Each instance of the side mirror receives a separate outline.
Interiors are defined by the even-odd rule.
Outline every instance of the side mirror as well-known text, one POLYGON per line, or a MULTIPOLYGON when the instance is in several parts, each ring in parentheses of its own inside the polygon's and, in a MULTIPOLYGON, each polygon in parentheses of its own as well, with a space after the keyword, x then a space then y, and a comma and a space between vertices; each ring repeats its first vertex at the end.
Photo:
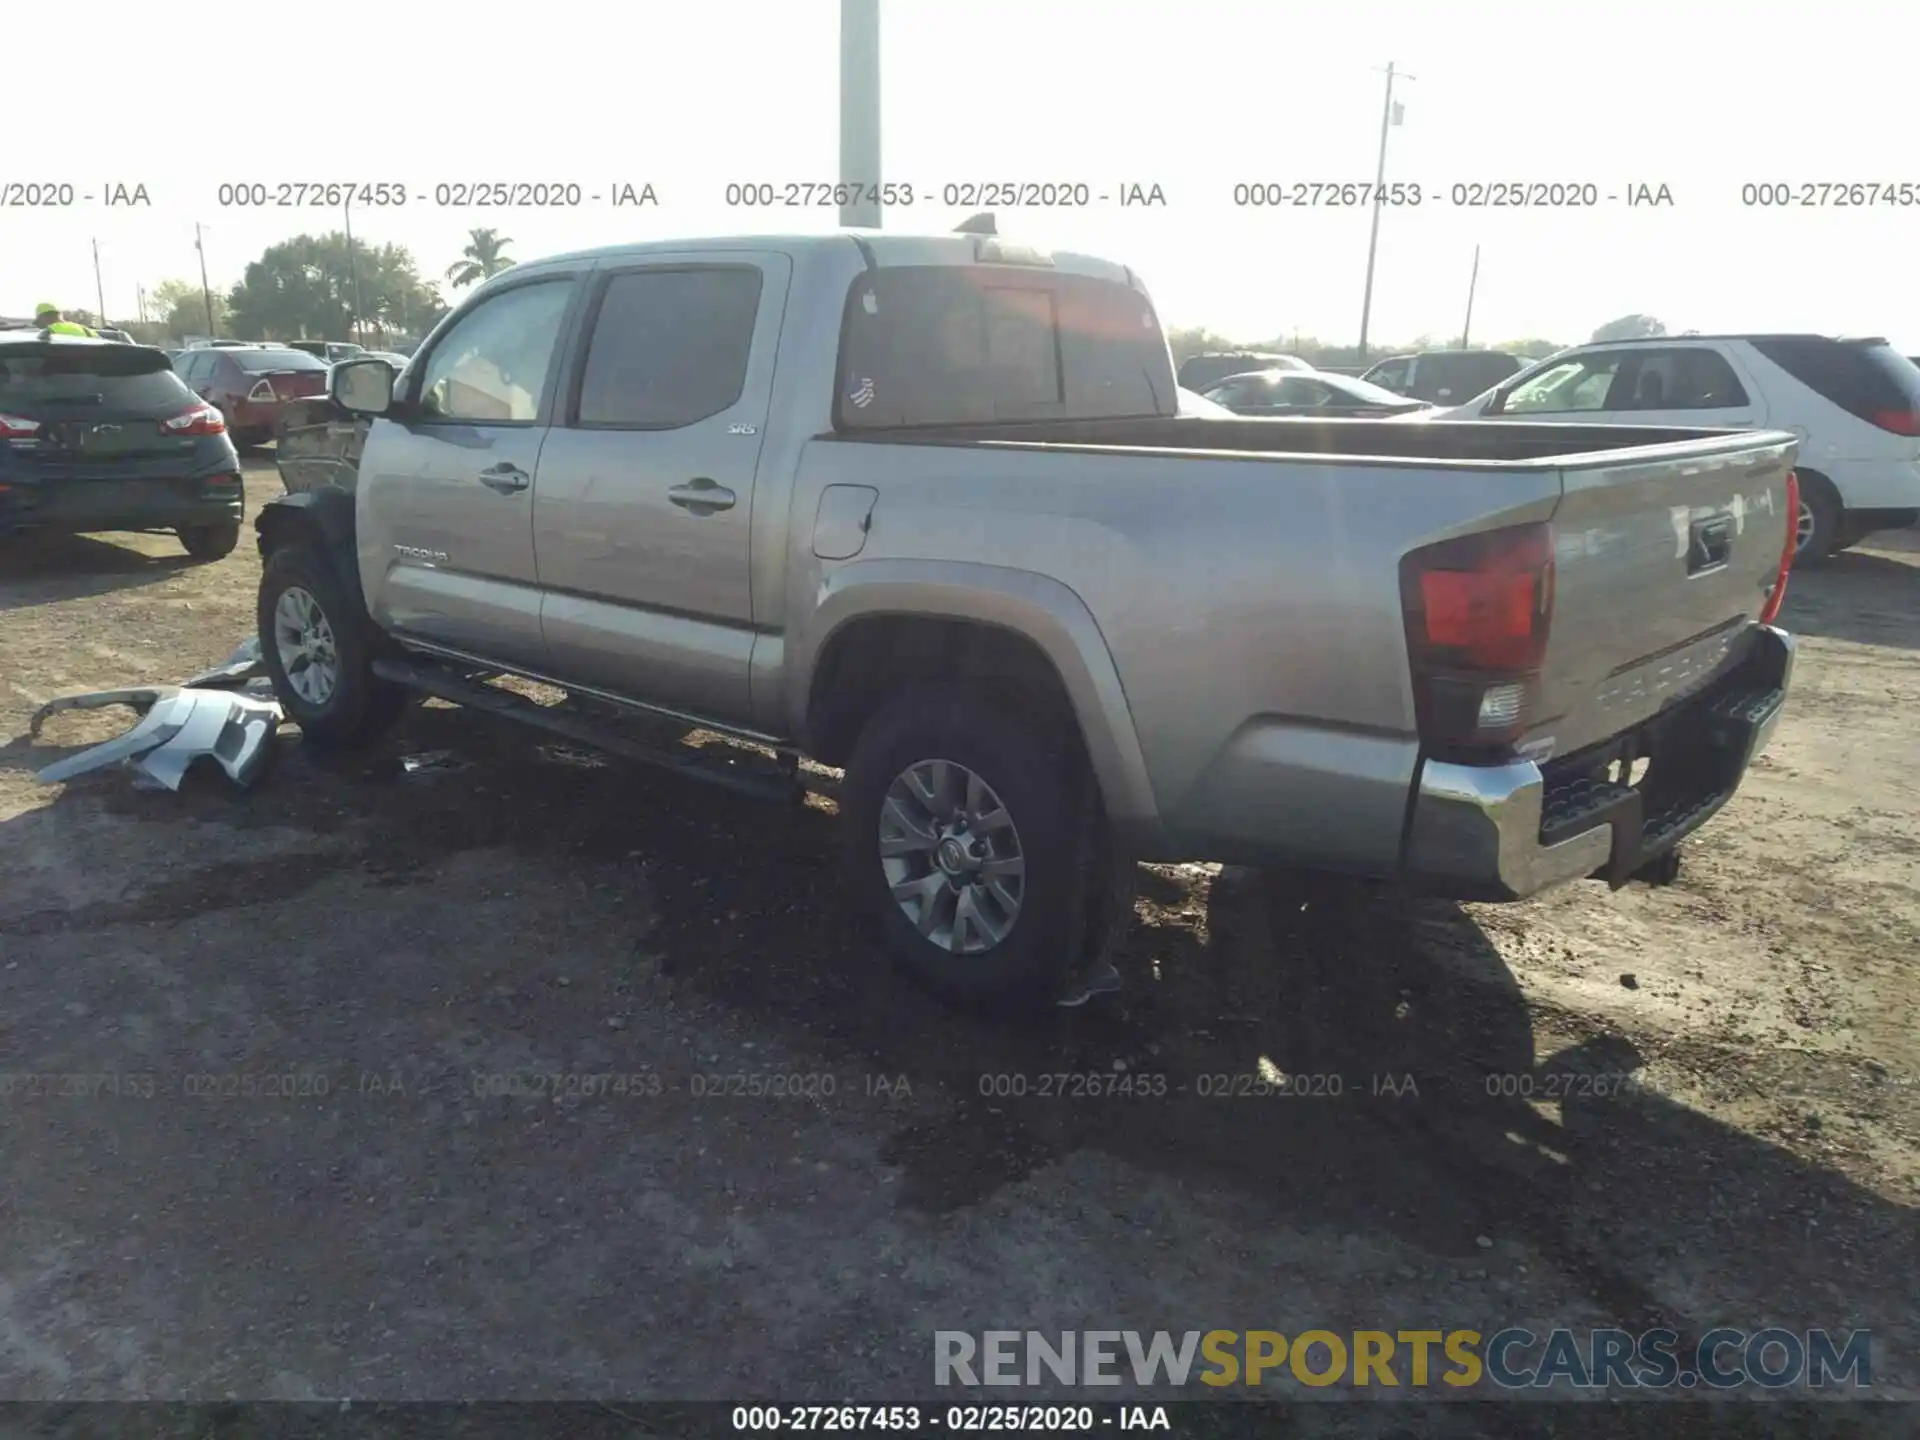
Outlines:
POLYGON ((379 416, 387 413, 393 404, 395 372, 383 359, 348 360, 335 366, 330 377, 330 398, 341 409, 358 416, 379 416))

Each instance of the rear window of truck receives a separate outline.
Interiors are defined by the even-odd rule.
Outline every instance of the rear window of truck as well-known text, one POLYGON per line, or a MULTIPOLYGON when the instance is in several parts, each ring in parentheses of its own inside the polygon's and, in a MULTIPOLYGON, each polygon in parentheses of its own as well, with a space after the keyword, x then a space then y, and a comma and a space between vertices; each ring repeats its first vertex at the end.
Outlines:
POLYGON ((1157 318, 1146 296, 1124 284, 1037 268, 968 265, 899 267, 872 271, 856 282, 849 296, 842 333, 834 425, 842 430, 940 426, 992 421, 1164 416, 1177 414, 1176 387, 1168 350, 1157 318))
POLYGON ((162 352, 145 348, 48 344, 44 347, 0 348, 0 409, 27 408, 43 403, 90 405, 116 409, 166 405, 192 397, 162 352))

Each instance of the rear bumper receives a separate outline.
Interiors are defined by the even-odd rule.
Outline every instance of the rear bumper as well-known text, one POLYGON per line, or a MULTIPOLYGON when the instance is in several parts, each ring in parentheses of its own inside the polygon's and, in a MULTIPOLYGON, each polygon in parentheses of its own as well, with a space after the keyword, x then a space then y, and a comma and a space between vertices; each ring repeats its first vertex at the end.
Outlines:
POLYGON ((1426 761, 1416 788, 1402 853, 1402 872, 1416 886, 1464 899, 1517 900, 1575 878, 1605 879, 1616 888, 1703 825, 1732 797, 1748 767, 1776 729, 1790 685, 1795 649, 1793 637, 1773 627, 1761 627, 1744 661, 1702 694, 1603 744, 1540 766, 1528 761, 1486 768, 1426 761), (1633 787, 1608 778, 1608 768, 1619 760, 1628 769, 1636 758, 1650 761, 1642 783, 1633 787))
POLYGON ((239 474, 226 475, 126 480, 63 479, 57 482, 10 484, 0 492, 0 530, 39 529, 70 531, 169 529, 183 526, 242 521, 245 501, 239 474))

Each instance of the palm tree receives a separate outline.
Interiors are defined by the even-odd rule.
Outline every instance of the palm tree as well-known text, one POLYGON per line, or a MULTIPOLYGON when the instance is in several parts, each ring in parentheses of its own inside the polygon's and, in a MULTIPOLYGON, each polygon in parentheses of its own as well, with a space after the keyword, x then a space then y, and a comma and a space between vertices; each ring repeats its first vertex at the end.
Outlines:
POLYGON ((448 268, 447 277, 453 286, 461 288, 489 278, 516 264, 504 251, 514 241, 489 228, 470 230, 469 240, 462 252, 462 259, 448 268))

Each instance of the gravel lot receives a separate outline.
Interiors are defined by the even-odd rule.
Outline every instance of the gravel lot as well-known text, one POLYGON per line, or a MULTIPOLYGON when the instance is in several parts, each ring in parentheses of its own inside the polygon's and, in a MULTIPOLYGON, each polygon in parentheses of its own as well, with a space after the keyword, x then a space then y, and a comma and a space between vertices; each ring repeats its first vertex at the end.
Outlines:
MULTIPOLYGON (((610 764, 439 705, 418 710, 381 755, 322 765, 285 732, 274 770, 249 794, 196 774, 179 796, 138 792, 118 773, 42 788, 33 770, 126 728, 126 711, 59 716, 30 744, 26 717, 56 694, 178 679, 220 659, 252 629, 256 555, 192 566, 167 536, 0 542, 0 1060, 7 1073, 122 1075, 122 1093, 0 1100, 0 1396, 11 1398, 720 1398, 932 1400, 934 1329, 1476 1327, 1871 1327, 1878 1392, 1920 1398, 1916 960, 1920 939, 1920 536, 1904 531, 1794 579, 1785 622, 1805 639, 1792 711, 1746 787, 1665 890, 1573 888, 1515 908, 1411 902, 1379 889, 1194 866, 1146 872, 1121 995, 1041 1023, 991 1023, 950 1013, 899 983, 850 924, 833 882, 825 809, 772 810, 687 781, 610 764), (982 1096, 983 1074, 1164 1076, 1168 1095, 1040 1100, 982 1096), (1342 1095, 1221 1099, 1202 1078, 1258 1072, 1340 1076, 1342 1095), (475 1077, 620 1076, 589 1095, 475 1094, 475 1077), (701 1093, 722 1075, 799 1077, 794 1098, 701 1093), (233 1077, 296 1077, 293 1095, 226 1093, 233 1077)), ((250 512, 280 489, 269 463, 249 464, 250 512)), ((1805 1433, 1768 1410, 1742 1433, 1805 1433)))

